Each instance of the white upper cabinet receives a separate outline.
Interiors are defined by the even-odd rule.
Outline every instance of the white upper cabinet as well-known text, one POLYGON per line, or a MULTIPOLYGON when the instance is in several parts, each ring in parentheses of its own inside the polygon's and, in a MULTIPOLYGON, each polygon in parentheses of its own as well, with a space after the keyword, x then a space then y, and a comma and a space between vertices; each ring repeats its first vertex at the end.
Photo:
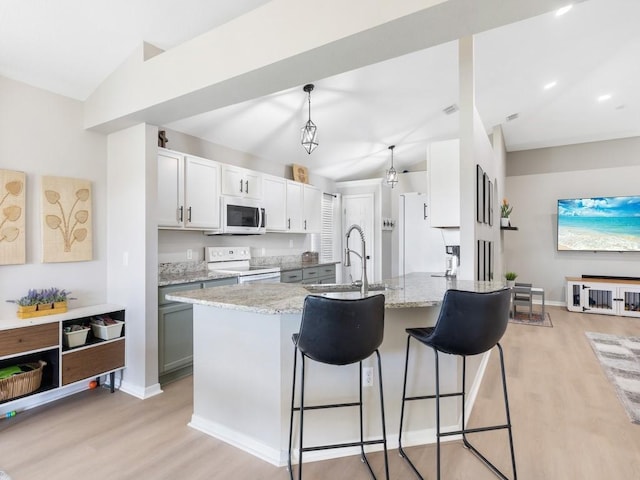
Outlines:
POLYGON ((158 226, 162 228, 207 229, 220 229, 220 165, 213 161, 166 150, 160 149, 158 155, 158 226))
POLYGON ((293 181, 287 180, 287 231, 301 233, 319 233, 321 230, 321 197, 322 193, 319 188, 309 185, 293 181))
POLYGON ((222 194, 243 197, 247 198, 262 199, 262 175, 257 172, 239 167, 223 164, 222 169, 222 194))
POLYGON ((158 202, 158 227, 173 227, 178 228, 183 226, 184 210, 184 160, 182 155, 172 152, 160 150, 158 154, 158 192, 157 196, 158 202))
POLYGON ((460 166, 459 139, 444 141, 430 143, 427 152, 427 168, 429 203, 429 214, 431 227, 460 227, 460 166))
POLYGON ((185 227, 197 229, 217 229, 221 228, 220 219, 220 165, 213 161, 186 155, 185 160, 185 227))
POLYGON ((321 207, 322 193, 319 188, 305 184, 303 188, 304 211, 303 228, 306 233, 321 233, 321 207))
POLYGON ((263 204, 266 214, 266 222, 265 226, 267 231, 287 231, 287 180, 283 178, 270 175, 262 175, 263 196, 263 204))
POLYGON ((286 212, 287 216, 287 231, 294 232, 303 232, 303 184, 288 180, 286 190, 287 194, 287 198, 286 202, 287 206, 286 212))

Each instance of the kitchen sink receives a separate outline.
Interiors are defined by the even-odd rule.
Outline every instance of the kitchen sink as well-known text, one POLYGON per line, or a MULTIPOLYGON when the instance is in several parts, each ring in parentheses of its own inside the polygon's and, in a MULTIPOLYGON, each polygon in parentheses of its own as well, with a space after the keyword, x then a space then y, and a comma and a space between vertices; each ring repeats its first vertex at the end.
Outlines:
MULTIPOLYGON (((359 292, 361 288, 360 284, 348 283, 350 284, 307 284, 303 287, 311 293, 322 293, 345 292, 359 292)), ((387 289, 387 285, 382 283, 373 283, 368 286, 368 291, 382 291, 387 289)))

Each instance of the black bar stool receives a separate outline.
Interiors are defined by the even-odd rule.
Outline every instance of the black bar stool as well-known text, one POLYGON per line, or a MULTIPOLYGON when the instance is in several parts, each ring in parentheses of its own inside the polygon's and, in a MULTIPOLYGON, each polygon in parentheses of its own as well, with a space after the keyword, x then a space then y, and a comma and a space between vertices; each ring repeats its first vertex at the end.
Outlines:
POLYGON ((465 446, 472 452, 500 478, 507 480, 506 476, 472 445, 467 438, 468 433, 507 429, 514 480, 517 478, 505 373, 503 350, 499 342, 507 328, 510 306, 510 289, 504 289, 488 293, 479 293, 455 290, 448 290, 445 294, 440 313, 435 327, 405 329, 408 333, 399 438, 399 453, 408 463, 419 478, 423 478, 402 447, 402 433, 405 402, 415 400, 436 399, 437 474, 440 480, 440 437, 461 434, 465 446), (496 345, 499 351, 506 419, 505 424, 466 429, 465 407, 466 397, 465 387, 466 357, 487 352, 496 345), (435 356, 435 395, 415 396, 406 396, 406 389, 410 342, 412 338, 433 349, 435 356), (440 353, 462 356, 462 391, 453 393, 440 393, 439 365, 438 361, 440 353), (440 398, 462 397, 462 430, 444 433, 440 431, 440 398))
POLYGON ((349 447, 360 446, 361 458, 366 465, 373 479, 376 478, 364 452, 364 445, 382 444, 384 451, 385 473, 389 480, 382 382, 381 363, 378 348, 382 342, 384 330, 384 295, 375 296, 352 300, 336 299, 314 296, 306 296, 299 333, 293 335, 292 339, 295 346, 289 439, 288 466, 290 477, 293 480, 293 471, 291 462, 292 450, 294 412, 299 412, 299 456, 298 479, 302 479, 302 452, 349 447), (305 380, 305 358, 332 365, 340 365, 359 364, 359 402, 305 406, 304 402, 305 380), (304 412, 308 410, 348 407, 359 406, 360 426, 360 441, 356 442, 303 447, 303 426, 304 412), (364 441, 363 420, 362 362, 375 352, 377 357, 379 389, 382 420, 382 439, 364 441), (295 407, 297 352, 300 352, 301 364, 300 407, 295 407))

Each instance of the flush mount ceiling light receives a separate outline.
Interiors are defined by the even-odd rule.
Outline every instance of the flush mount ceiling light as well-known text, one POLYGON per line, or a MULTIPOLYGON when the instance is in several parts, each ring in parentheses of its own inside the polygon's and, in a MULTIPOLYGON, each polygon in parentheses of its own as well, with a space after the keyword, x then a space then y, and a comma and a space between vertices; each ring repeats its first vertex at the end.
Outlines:
POLYGON ((557 85, 557 81, 552 81, 544 85, 544 90, 548 90, 551 89, 557 85))
POLYGON ((318 145, 317 136, 317 128, 315 124, 311 121, 311 103, 310 98, 311 92, 314 88, 314 84, 308 84, 303 87, 303 89, 308 95, 308 120, 302 129, 301 134, 301 143, 309 155, 311 154, 318 145))
POLYGON ((395 147, 396 146, 392 145, 388 147, 391 152, 391 165, 389 169, 387 170, 386 175, 385 174, 387 184, 391 186, 392 189, 398 181, 398 177, 397 172, 394 167, 393 164, 393 151, 395 147))

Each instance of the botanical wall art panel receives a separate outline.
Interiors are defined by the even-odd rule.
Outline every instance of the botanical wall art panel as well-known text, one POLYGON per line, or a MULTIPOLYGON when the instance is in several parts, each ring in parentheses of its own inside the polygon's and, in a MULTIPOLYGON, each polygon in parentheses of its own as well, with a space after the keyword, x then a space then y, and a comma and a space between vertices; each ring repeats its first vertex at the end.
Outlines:
POLYGON ((42 216, 43 262, 64 262, 92 260, 92 221, 91 182, 87 180, 60 177, 46 176, 42 178, 42 216))
POLYGON ((24 172, 5 170, 0 170, 0 265, 19 264, 24 264, 26 260, 25 207, 25 196, 26 176, 24 172))

